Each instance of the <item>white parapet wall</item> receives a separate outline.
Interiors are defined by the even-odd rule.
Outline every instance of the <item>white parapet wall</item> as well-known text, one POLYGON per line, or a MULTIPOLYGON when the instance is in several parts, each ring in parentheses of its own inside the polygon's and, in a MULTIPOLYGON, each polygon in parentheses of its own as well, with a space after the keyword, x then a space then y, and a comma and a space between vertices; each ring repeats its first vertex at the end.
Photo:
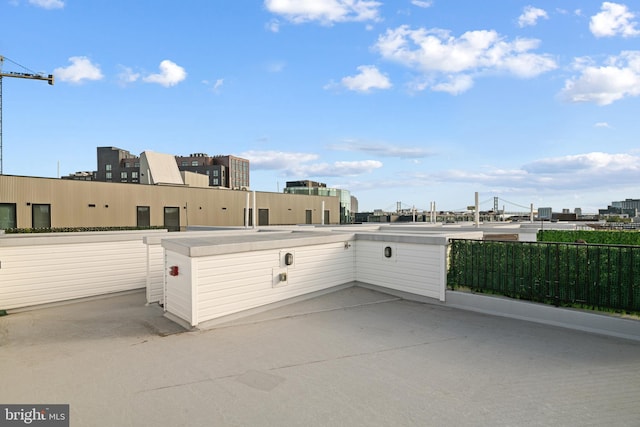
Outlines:
POLYGON ((272 233, 290 233, 292 230, 282 229, 255 229, 243 227, 231 228, 197 227, 185 232, 146 236, 143 241, 147 246, 146 275, 146 295, 148 304, 155 303, 164 304, 164 291, 165 277, 164 270, 165 264, 164 249, 161 245, 161 240, 174 239, 179 239, 201 237, 211 237, 223 240, 231 236, 242 235, 249 233, 267 232, 272 233))
POLYGON ((118 292, 145 288, 147 280, 147 247, 143 242, 143 237, 151 235, 166 235, 166 230, 147 230, 141 231, 86 232, 82 233, 55 233, 20 235, 5 234, 0 237, 0 310, 9 310, 118 292))
POLYGON ((193 326, 215 319, 346 284, 354 280, 355 251, 353 245, 354 235, 349 233, 295 232, 291 233, 259 233, 251 235, 228 236, 224 239, 209 237, 163 240, 162 244, 166 252, 165 310, 171 318, 193 326))
MULTIPOLYGON (((222 238, 211 236, 162 240, 161 245, 165 250, 164 293, 162 297, 168 317, 190 327, 307 295, 311 295, 328 289, 357 283, 441 301, 445 300, 448 239, 446 235, 419 235, 366 232, 347 233, 336 231, 323 232, 316 230, 285 233, 260 233, 227 235, 222 238)), ((480 232, 467 232, 466 237, 482 237, 480 232)))
POLYGON ((371 234, 361 233, 356 236, 357 252, 355 268, 357 281, 408 293, 437 299, 441 301, 445 301, 446 280, 447 250, 448 240, 445 236, 371 234))

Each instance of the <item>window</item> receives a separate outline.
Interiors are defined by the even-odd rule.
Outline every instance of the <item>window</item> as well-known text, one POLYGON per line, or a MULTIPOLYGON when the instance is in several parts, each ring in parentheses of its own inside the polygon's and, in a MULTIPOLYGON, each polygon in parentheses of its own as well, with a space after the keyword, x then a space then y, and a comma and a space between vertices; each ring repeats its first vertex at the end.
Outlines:
POLYGON ((215 177, 219 176, 219 172, 216 168, 216 170, 213 170, 213 176, 215 177))
POLYGON ((182 161, 181 164, 182 167, 187 166, 189 165, 188 161, 182 161))
POLYGON ((17 228, 16 217, 16 203, 0 203, 0 230, 11 228, 17 228))
POLYGON ((36 229, 41 228, 51 228, 51 219, 50 204, 32 204, 32 228, 36 229))
POLYGON ((137 206, 137 227, 150 227, 150 207, 148 206, 137 206))
POLYGON ((127 181, 128 177, 128 173, 126 172, 121 172, 121 181, 127 181))
POLYGON ((139 172, 135 171, 132 171, 131 173, 131 177, 132 179, 136 179, 136 181, 139 177, 139 172))
POLYGON ((138 168, 140 167, 140 163, 138 162, 134 162, 134 167, 138 168))
POLYGON ((213 181, 213 186, 219 186, 219 180, 218 178, 215 178, 211 181, 213 181))
POLYGON ((109 181, 112 180, 112 172, 106 172, 105 178, 109 181))
POLYGON ((105 170, 107 171, 111 171, 112 169, 112 165, 110 164, 106 164, 105 166, 105 170))
POLYGON ((258 209, 258 225, 262 226, 264 225, 265 226, 269 225, 269 209, 258 209))
POLYGON ((130 168, 131 166, 132 165, 128 162, 125 162, 124 167, 126 168, 130 168))
POLYGON ((197 160, 193 160, 191 163, 191 166, 198 166, 199 164, 197 160))
POLYGON ((180 231, 180 207, 164 207, 164 226, 170 231, 180 231))

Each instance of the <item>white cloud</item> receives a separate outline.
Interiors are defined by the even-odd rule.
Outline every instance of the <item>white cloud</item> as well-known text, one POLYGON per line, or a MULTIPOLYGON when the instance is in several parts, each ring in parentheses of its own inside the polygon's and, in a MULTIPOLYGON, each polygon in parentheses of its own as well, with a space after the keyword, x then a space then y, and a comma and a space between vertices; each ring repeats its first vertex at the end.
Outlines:
POLYGON ((159 64, 160 73, 149 75, 143 78, 143 81, 150 83, 156 83, 166 87, 173 86, 186 79, 187 74, 184 68, 169 60, 164 60, 159 64))
POLYGON ((291 22, 298 24, 313 21, 317 21, 324 25, 331 25, 334 23, 353 21, 379 21, 379 12, 380 2, 371 0, 265 0, 264 4, 268 11, 281 16, 291 22))
POLYGON ((566 81, 563 89, 560 94, 565 101, 574 103, 591 102, 601 105, 608 105, 625 97, 640 95, 640 51, 626 51, 617 56, 613 56, 607 59, 605 65, 599 66, 593 65, 588 58, 577 58, 574 62, 574 67, 581 74, 566 81))
POLYGON ((35 6, 40 7, 46 9, 57 9, 64 8, 65 5, 63 0, 29 0, 29 3, 35 6))
POLYGON ((265 24, 265 28, 269 31, 276 33, 278 33, 280 29, 280 23, 278 20, 274 19, 265 24))
POLYGON ((135 82, 136 81, 140 78, 140 73, 134 72, 132 68, 121 66, 121 71, 118 75, 118 79, 120 83, 124 85, 135 82))
POLYGON ((356 68, 360 73, 353 76, 348 76, 341 79, 341 85, 350 90, 360 92, 369 92, 373 89, 388 89, 392 87, 392 85, 388 77, 380 72, 375 66, 367 65, 363 65, 356 68))
POLYGON ((344 140, 339 144, 335 144, 328 147, 329 149, 339 151, 348 151, 363 152, 385 157, 391 157, 417 159, 431 156, 433 153, 421 147, 406 147, 390 144, 363 142, 355 140, 344 140))
POLYGON ((219 93, 221 89, 224 84, 224 79, 220 78, 215 80, 215 82, 212 82, 208 80, 203 80, 202 83, 207 86, 211 88, 211 91, 215 93, 219 93))
POLYGON ((70 57, 69 60, 72 64, 67 67, 62 67, 54 69, 54 76, 59 81, 68 82, 78 84, 88 80, 89 81, 101 80, 103 76, 99 66, 92 63, 89 58, 82 56, 77 56, 75 57, 70 57))
POLYGON ((546 11, 532 6, 526 6, 521 14, 518 19, 518 24, 520 27, 531 26, 535 26, 540 18, 548 19, 548 15, 546 11))
POLYGON ((612 128, 609 123, 605 122, 598 122, 594 124, 594 127, 601 128, 612 128))
POLYGON ((590 29, 595 37, 611 37, 619 35, 626 37, 631 37, 640 35, 640 30, 636 29, 637 22, 632 21, 636 14, 629 11, 627 5, 609 2, 603 2, 601 8, 601 12, 591 17, 590 25, 590 29))
POLYGON ((382 162, 374 160, 363 160, 361 161, 338 161, 331 164, 327 163, 322 163, 306 165, 295 165, 289 172, 290 175, 295 176, 328 177, 357 176, 365 173, 369 173, 383 166, 382 162))
POLYGON ((433 1, 416 0, 412 0, 411 3, 415 6, 422 8, 428 8, 432 6, 433 5, 433 1))
POLYGON ((446 92, 452 95, 457 95, 465 92, 471 88, 474 83, 472 78, 467 75, 460 74, 451 76, 448 81, 445 81, 434 85, 430 88, 434 91, 446 92))
POLYGON ((539 41, 534 39, 517 39, 510 42, 493 30, 482 30, 466 32, 456 39, 448 30, 420 28, 412 31, 406 24, 397 28, 387 30, 385 34, 381 35, 374 47, 384 59, 396 62, 423 73, 424 83, 418 89, 429 88, 458 94, 472 87, 474 75, 490 72, 503 72, 522 78, 532 78, 558 67, 556 63, 549 55, 536 54, 529 52, 539 46, 539 41))
POLYGON ((257 170, 284 170, 289 169, 295 164, 313 161, 318 159, 318 155, 309 153, 286 152, 276 151, 255 151, 247 151, 241 154, 240 157, 250 160, 251 168, 257 170))
MULTIPOLYGON (((636 180, 640 171, 640 157, 627 154, 613 154, 601 152, 593 152, 589 153, 542 159, 525 165, 523 169, 529 173, 547 175, 551 176, 562 175, 566 176, 579 174, 586 178, 597 176, 618 174, 622 172, 626 172, 632 174, 636 180)), ((624 179, 627 181, 632 177, 627 175, 624 179)), ((593 186, 598 184, 592 182, 593 186)))
POLYGON ((608 192, 614 187, 620 190, 626 188, 633 189, 640 178, 640 156, 623 153, 592 152, 579 154, 539 159, 515 169, 504 169, 487 166, 474 169, 456 170, 443 170, 429 173, 411 174, 411 179, 405 180, 416 185, 439 185, 443 183, 450 185, 461 184, 481 191, 485 188, 494 193, 512 193, 527 194, 529 198, 536 194, 544 194, 547 199, 551 193, 557 198, 563 198, 568 194, 579 192, 590 194, 598 192, 608 192))
POLYGON ((353 176, 371 172, 376 169, 382 167, 382 163, 374 160, 350 161, 337 161, 333 163, 312 163, 320 157, 316 154, 308 153, 273 151, 255 151, 251 150, 240 154, 240 156, 250 160, 252 170, 280 170, 284 174, 288 176, 307 177, 326 177, 353 176))

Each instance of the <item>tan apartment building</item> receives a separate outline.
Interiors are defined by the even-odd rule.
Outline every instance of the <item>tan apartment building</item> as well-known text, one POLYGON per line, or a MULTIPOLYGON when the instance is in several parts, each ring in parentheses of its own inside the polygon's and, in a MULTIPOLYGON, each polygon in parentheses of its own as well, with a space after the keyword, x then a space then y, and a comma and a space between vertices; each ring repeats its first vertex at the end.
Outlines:
POLYGON ((197 225, 210 226, 252 226, 254 217, 257 225, 329 224, 340 224, 340 201, 338 197, 244 191, 207 187, 192 187, 184 185, 152 185, 68 180, 48 178, 0 175, 0 229, 12 228, 162 226, 175 230, 197 225))

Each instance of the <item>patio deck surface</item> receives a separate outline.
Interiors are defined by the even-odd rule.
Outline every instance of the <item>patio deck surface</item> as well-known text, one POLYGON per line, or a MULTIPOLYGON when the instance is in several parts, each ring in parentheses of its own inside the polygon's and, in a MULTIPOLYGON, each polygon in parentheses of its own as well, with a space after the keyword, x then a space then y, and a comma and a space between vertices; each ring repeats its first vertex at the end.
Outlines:
POLYGON ((406 300, 364 288, 352 287, 224 324, 208 330, 186 331, 163 316, 160 306, 144 306, 145 294, 140 292, 11 314, 0 318, 0 403, 70 403, 71 426, 375 426, 481 426, 640 426, 640 342, 614 338, 406 300))

